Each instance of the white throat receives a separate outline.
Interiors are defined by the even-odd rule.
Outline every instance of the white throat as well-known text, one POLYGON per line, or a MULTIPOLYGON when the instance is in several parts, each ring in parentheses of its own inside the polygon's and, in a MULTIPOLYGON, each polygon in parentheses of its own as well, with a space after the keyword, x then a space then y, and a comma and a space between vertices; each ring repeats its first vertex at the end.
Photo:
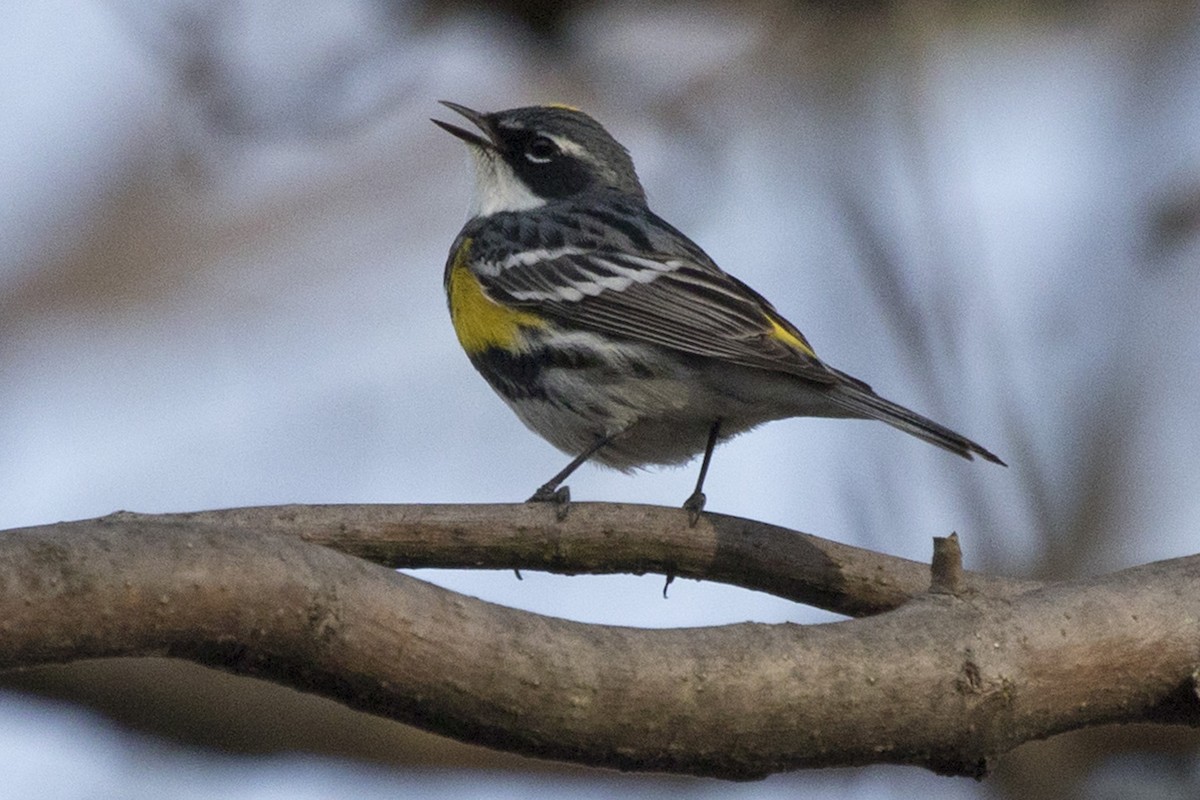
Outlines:
POLYGON ((532 209, 545 205, 545 200, 535 195, 498 154, 476 147, 470 148, 476 175, 476 190, 469 212, 471 218, 491 215, 499 212, 520 211, 532 209))

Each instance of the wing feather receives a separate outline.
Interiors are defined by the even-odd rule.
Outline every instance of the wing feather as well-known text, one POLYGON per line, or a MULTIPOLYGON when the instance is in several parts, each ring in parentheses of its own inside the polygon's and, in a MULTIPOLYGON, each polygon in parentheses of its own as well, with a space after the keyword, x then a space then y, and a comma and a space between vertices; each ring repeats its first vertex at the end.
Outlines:
POLYGON ((498 300, 586 330, 761 369, 782 371, 822 383, 836 383, 837 376, 813 355, 802 335, 756 292, 706 259, 698 259, 694 254, 630 253, 614 249, 564 248, 557 252, 545 251, 546 258, 509 258, 502 269, 490 269, 480 276, 486 292, 498 300))

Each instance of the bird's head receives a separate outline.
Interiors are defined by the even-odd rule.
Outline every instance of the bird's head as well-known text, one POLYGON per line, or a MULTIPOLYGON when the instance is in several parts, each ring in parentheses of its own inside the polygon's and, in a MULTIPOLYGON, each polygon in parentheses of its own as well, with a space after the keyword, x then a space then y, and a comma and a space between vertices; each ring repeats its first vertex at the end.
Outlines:
POLYGON ((479 134, 439 120, 433 122, 465 142, 470 148, 476 167, 476 217, 500 212, 527 210, 558 200, 572 198, 597 189, 613 190, 644 200, 644 193, 629 154, 602 126, 588 115, 567 106, 532 106, 491 113, 482 113, 452 102, 442 101, 444 105, 463 116, 479 129, 479 134))

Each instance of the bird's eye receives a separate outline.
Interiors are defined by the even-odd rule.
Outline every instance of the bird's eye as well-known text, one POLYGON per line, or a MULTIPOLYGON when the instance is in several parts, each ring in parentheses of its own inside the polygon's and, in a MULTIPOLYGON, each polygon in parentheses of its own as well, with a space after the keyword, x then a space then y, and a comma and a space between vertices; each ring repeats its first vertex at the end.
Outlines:
POLYGON ((552 140, 544 136, 538 136, 531 140, 526 149, 525 155, 528 160, 535 163, 545 163, 551 160, 554 156, 558 154, 558 147, 552 140))

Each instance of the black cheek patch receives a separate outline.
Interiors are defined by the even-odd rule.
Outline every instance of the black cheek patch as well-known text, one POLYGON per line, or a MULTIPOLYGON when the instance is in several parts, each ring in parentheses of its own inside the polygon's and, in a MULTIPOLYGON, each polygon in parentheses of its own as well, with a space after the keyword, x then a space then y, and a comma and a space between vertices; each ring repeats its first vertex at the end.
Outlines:
POLYGON ((562 198, 571 196, 585 190, 593 181, 592 175, 581 162, 573 158, 561 155, 546 163, 525 163, 520 171, 520 176, 534 193, 541 197, 552 198, 562 198))

